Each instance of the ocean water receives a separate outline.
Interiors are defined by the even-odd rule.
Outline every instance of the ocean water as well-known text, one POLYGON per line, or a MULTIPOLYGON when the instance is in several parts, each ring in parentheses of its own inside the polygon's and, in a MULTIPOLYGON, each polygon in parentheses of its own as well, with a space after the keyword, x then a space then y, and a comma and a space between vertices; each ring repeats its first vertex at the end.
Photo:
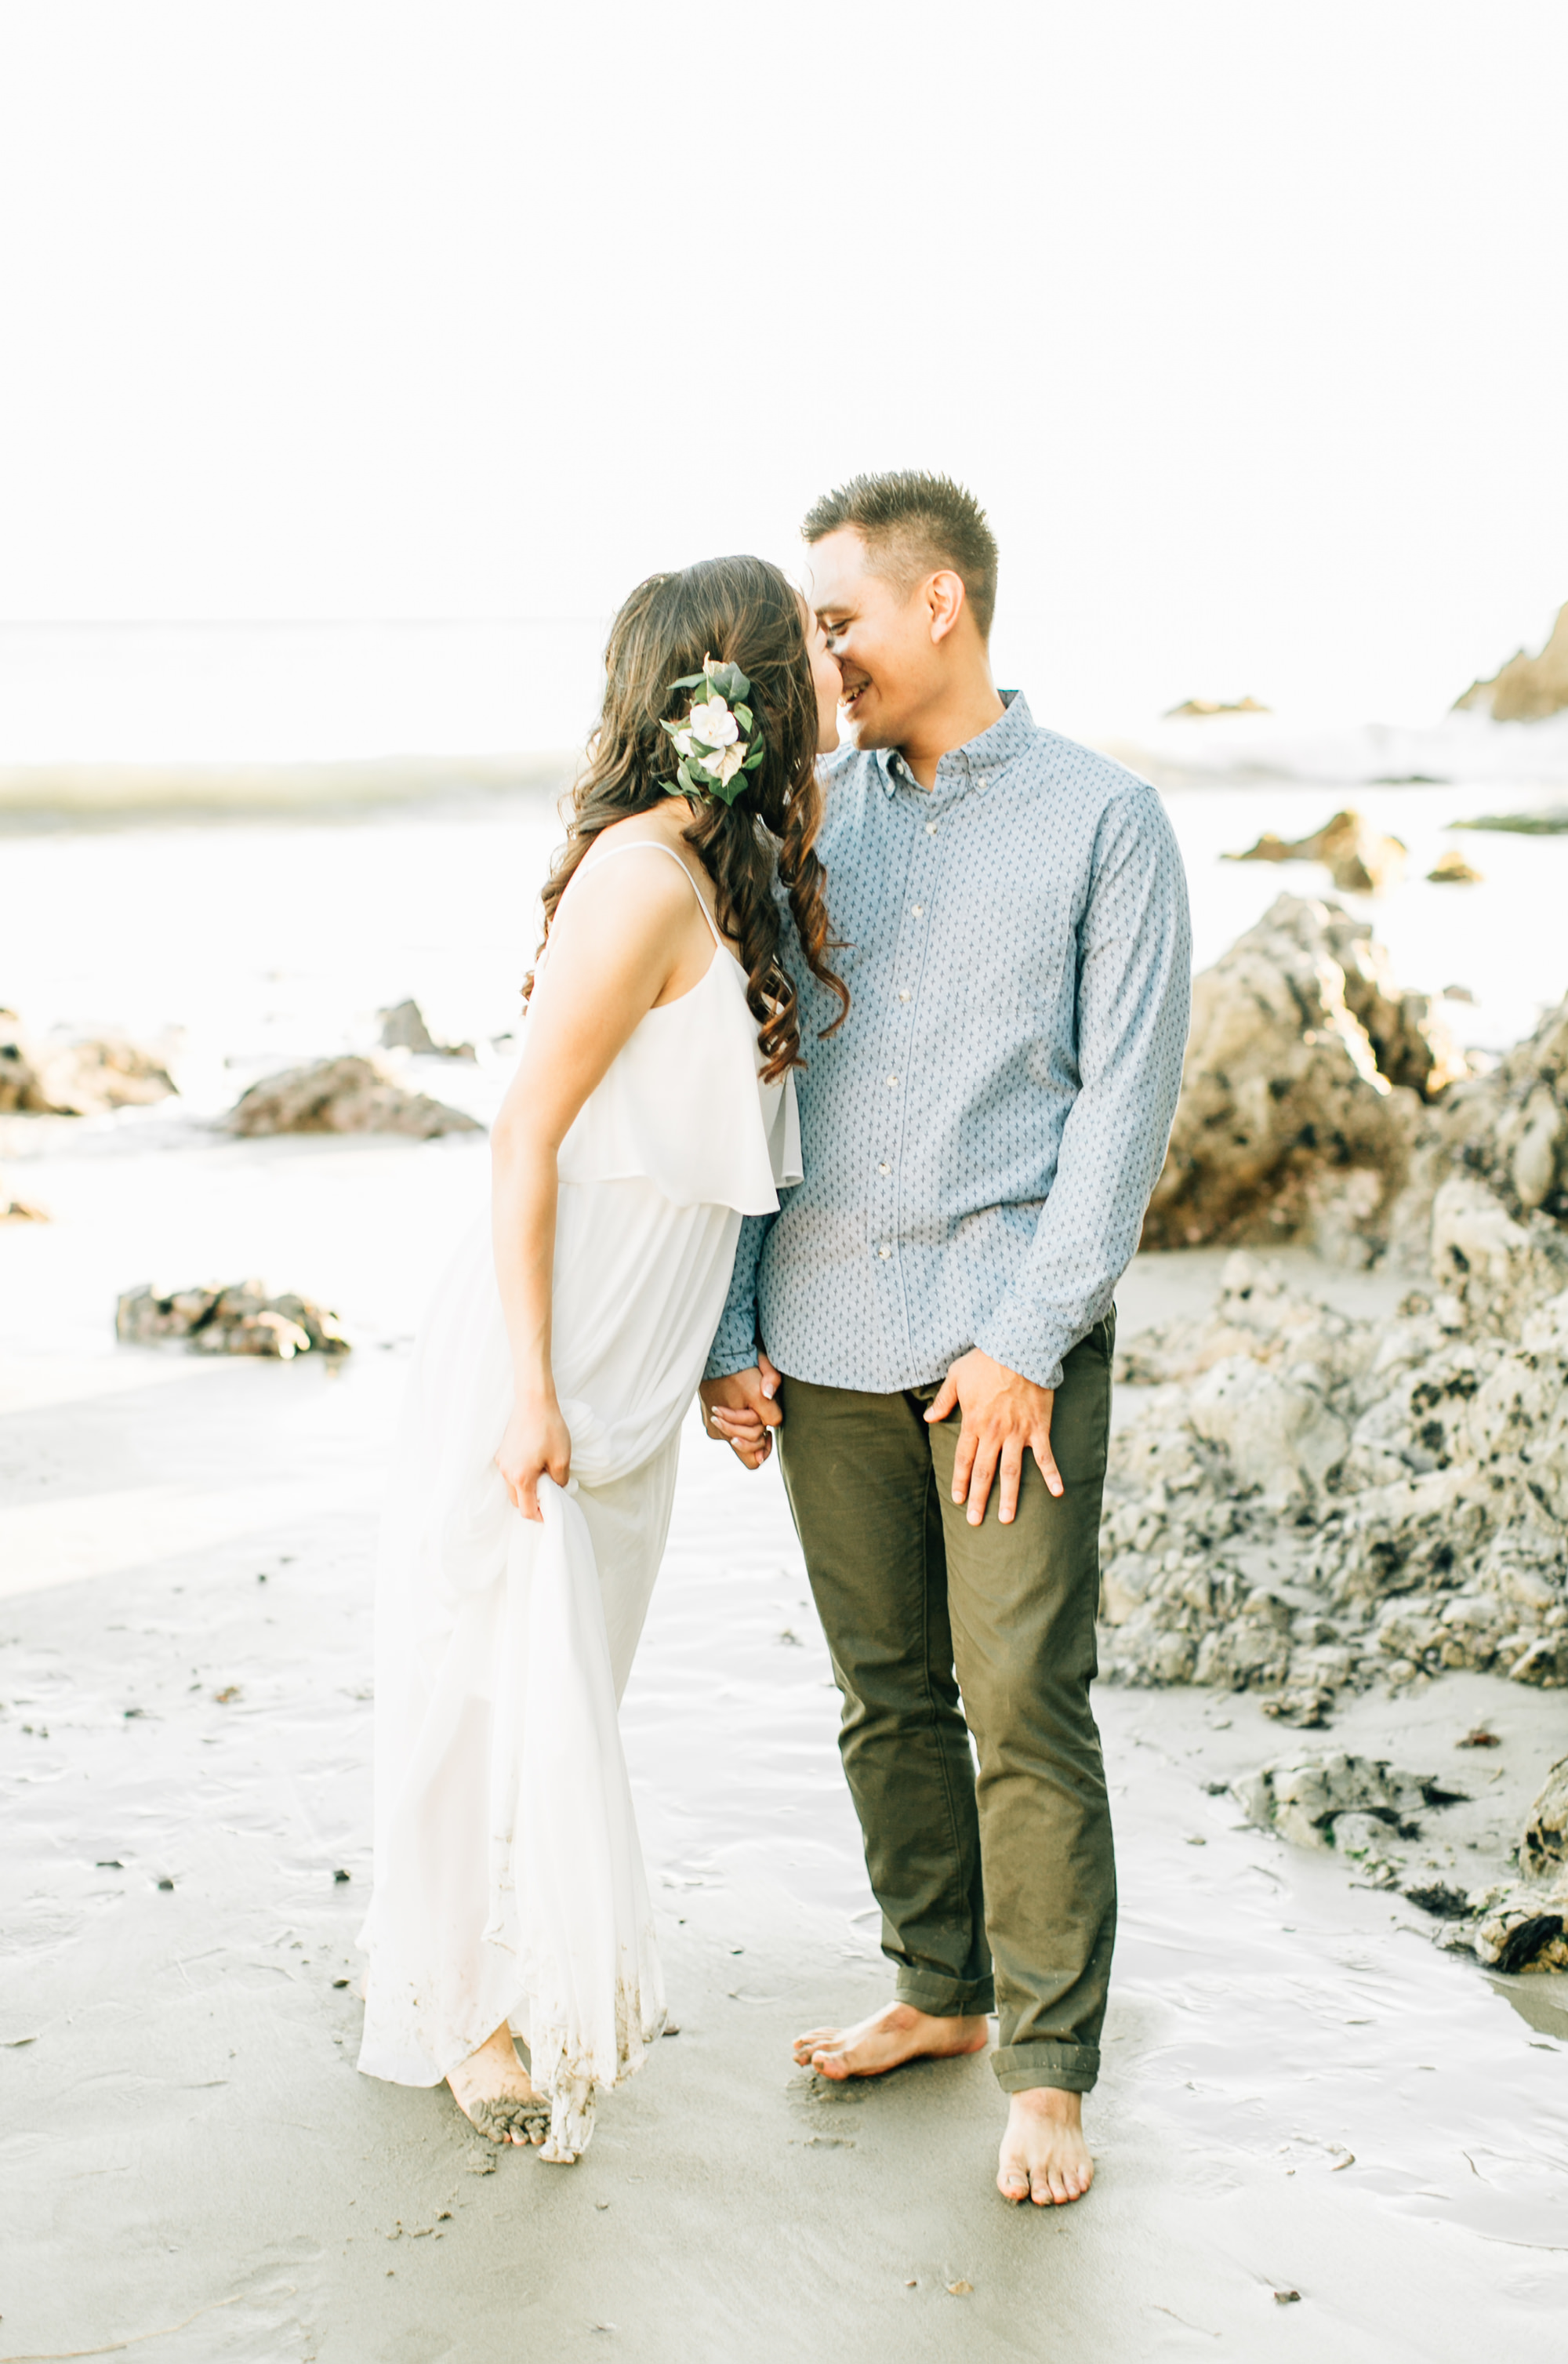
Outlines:
MULTIPOLYGON (((165 1125, 221 1106, 259 1071, 376 1041, 378 1009, 414 994, 439 1038, 489 1045, 513 1030, 538 935, 537 893, 562 831, 551 792, 462 792, 417 803, 329 810, 317 819, 252 813, 100 819, 13 814, 0 838, 0 1000, 38 1028, 114 1024, 172 1041, 185 1100, 133 1121, 165 1125)), ((1496 1049, 1525 1034, 1568 987, 1568 838, 1453 832, 1451 823, 1498 807, 1496 789, 1474 786, 1358 788, 1355 808, 1410 849, 1404 882, 1383 898, 1340 897, 1386 943, 1400 984, 1434 994, 1462 986, 1473 998, 1445 1001, 1442 1012, 1461 1043, 1496 1049), (1451 845, 1485 875, 1479 886, 1430 886, 1424 875, 1451 845)), ((1207 966, 1282 893, 1321 897, 1332 890, 1319 865, 1229 863, 1266 829, 1293 840, 1318 827, 1345 799, 1330 784, 1274 783, 1249 786, 1190 785, 1162 791, 1185 856, 1193 902, 1195 965, 1207 966)), ((448 1072, 450 1089, 476 1091, 481 1113, 498 1071, 448 1072)))
MULTIPOLYGON (((597 707, 607 615, 563 617, 0 625, 0 780, 17 767, 82 764, 244 766, 434 756, 451 758, 550 753, 580 745, 597 707)), ((1076 736, 1110 732, 1140 770, 1199 782, 1302 781, 1351 787, 1397 780, 1568 786, 1568 713, 1543 723, 1495 725, 1480 711, 1354 725, 1324 714, 1261 712, 1211 717, 1086 716, 1074 708, 1071 683, 1053 705, 1028 663, 1019 674, 999 656, 1004 681, 1022 681, 1040 718, 1076 736)))
POLYGON ((1129 731, 1126 741, 1127 760, 1162 779, 1251 785, 1282 781, 1332 785, 1340 789, 1427 784, 1522 790, 1528 803, 1535 791, 1568 791, 1568 712, 1531 723, 1496 723, 1482 710, 1450 712, 1423 723, 1335 725, 1297 716, 1264 712, 1202 717, 1167 716, 1129 731))
MULTIPOLYGON (((564 781, 597 704, 604 618, 486 620, 0 627, 0 998, 39 1024, 110 1022, 185 1030, 188 1077, 201 1105, 220 1089, 213 1062, 301 1056, 369 1040, 377 1006, 413 992, 439 1027, 474 1041, 507 1031, 535 937, 534 897, 560 827, 542 786, 477 787, 474 779, 564 781), (369 769, 402 765, 400 802, 375 802, 369 769), (178 800, 195 792, 207 807, 183 819, 178 800)), ((1378 928, 1403 984, 1433 992, 1459 984, 1474 998, 1446 1011, 1460 1040, 1493 1048, 1517 1038, 1568 987, 1568 932, 1562 925, 1568 839, 1451 831, 1455 820, 1568 802, 1568 714, 1529 726, 1459 712, 1418 725, 1343 728, 1272 713, 1162 720, 1129 728, 1116 750, 1162 787, 1189 865, 1197 965, 1206 965, 1281 892, 1322 894, 1329 883, 1318 866, 1225 864, 1265 830, 1298 838, 1348 803, 1409 847, 1406 882, 1382 899, 1342 898, 1378 928), (1479 887, 1429 886, 1425 874, 1453 846, 1486 875, 1479 887)))

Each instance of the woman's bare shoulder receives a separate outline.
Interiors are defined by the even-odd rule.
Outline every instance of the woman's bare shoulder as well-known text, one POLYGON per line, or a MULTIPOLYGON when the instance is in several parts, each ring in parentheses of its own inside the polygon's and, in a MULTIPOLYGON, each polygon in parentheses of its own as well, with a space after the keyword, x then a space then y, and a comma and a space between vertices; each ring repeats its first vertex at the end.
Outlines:
POLYGON ((560 902, 551 931, 552 936, 564 927, 568 933, 630 931, 642 936, 657 936, 681 925, 691 913, 695 879, 670 831, 649 823, 649 816, 635 816, 602 832, 583 859, 560 902), (638 853, 645 859, 616 858, 638 853))
POLYGON ((684 800, 669 800, 669 810, 657 809, 629 815, 599 831, 579 864, 582 873, 602 861, 606 853, 644 845, 663 849, 686 864, 694 859, 690 847, 684 842, 686 813, 684 800))

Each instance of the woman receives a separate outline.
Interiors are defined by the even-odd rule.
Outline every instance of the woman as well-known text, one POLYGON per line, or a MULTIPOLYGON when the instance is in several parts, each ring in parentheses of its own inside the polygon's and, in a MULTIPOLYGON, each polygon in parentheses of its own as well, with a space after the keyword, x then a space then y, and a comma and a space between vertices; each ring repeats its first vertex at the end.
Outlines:
POLYGON ((835 744, 840 676, 799 597, 773 565, 741 556, 650 578, 628 599, 610 631, 604 709, 576 789, 567 844, 544 891, 545 941, 530 986, 522 1054, 494 1132, 492 1210, 455 1255, 417 1348, 384 1511, 377 1596, 376 1885, 362 1939, 370 1957, 361 2069, 402 2084, 447 2083, 471 2120, 495 2141, 543 2141, 545 2158, 574 2159, 591 2136, 595 2091, 637 2068, 663 2022, 662 1989, 616 1716, 664 1547, 680 1430, 723 1309, 741 1215, 777 1209, 777 1188, 800 1177, 791 1068, 801 1061, 795 993, 780 956, 782 883, 806 966, 848 1005, 827 964, 816 755, 835 744), (530 2045, 531 2078, 514 2049, 514 2030, 530 2045))

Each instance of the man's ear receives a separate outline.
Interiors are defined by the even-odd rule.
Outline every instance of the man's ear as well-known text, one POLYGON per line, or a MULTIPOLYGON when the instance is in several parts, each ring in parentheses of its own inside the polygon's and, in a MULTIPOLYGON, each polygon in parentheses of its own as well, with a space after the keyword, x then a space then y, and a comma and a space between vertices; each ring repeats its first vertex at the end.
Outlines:
POLYGON ((940 643, 951 634, 957 625, 966 605, 967 594, 962 579, 955 571, 943 569, 933 574, 924 586, 922 596, 928 607, 930 619, 930 636, 933 643, 940 643))

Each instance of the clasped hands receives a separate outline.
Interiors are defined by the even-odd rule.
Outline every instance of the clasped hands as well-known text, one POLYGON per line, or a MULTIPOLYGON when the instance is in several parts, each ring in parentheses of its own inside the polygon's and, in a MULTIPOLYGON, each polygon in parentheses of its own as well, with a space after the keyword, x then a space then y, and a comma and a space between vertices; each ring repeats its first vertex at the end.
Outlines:
MULTIPOLYGON (((1016 1517, 1026 1450, 1032 1453, 1050 1493, 1061 1497, 1064 1487, 1050 1445, 1054 1391, 1035 1385, 975 1347, 955 1360, 924 1416, 929 1425, 941 1422, 959 1408, 962 1421, 952 1475, 952 1500, 964 1505, 969 1524, 982 1523, 993 1485, 999 1481, 999 1519, 1006 1524, 1016 1517)), ((702 1385, 700 1391, 706 1432, 714 1440, 728 1444, 748 1468, 759 1468, 773 1452, 773 1433, 784 1418, 776 1399, 781 1376, 760 1348, 756 1366, 702 1385)))

